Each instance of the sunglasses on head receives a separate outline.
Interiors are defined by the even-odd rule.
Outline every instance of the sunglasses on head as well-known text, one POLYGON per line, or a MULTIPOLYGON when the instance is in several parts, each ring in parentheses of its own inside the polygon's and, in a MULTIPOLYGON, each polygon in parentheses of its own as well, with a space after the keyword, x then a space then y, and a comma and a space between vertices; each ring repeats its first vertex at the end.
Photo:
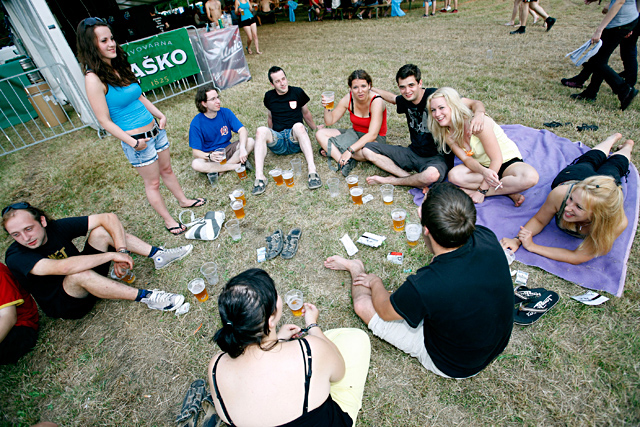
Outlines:
POLYGON ((102 24, 107 25, 106 21, 100 18, 96 17, 91 17, 87 18, 82 21, 84 26, 87 27, 93 26, 97 24, 102 24))
POLYGON ((14 203, 10 205, 9 205, 3 209, 1 215, 4 216, 7 212, 11 210, 26 209, 31 207, 30 203, 24 202, 17 202, 19 203, 14 203))

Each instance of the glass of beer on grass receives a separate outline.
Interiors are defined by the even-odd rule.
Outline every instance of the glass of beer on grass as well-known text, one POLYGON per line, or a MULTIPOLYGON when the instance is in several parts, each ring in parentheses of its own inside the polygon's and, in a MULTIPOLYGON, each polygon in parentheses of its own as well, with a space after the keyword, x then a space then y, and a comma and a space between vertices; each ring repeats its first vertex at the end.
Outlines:
POLYGON ((345 178, 345 180, 349 189, 354 188, 352 187, 357 187, 359 181, 358 176, 354 175, 350 175, 345 178))
POLYGON ((334 102, 335 96, 333 91, 326 91, 321 94, 324 99, 326 103, 324 108, 328 110, 330 110, 334 109, 334 102))
POLYGON ((383 202, 386 205, 392 205, 393 203, 394 191, 394 186, 390 184, 385 184, 381 186, 381 190, 383 202))
POLYGON ((392 210, 391 215, 393 222, 393 227, 394 231, 398 232, 402 232, 403 231, 405 227, 406 211, 403 209, 396 209, 392 210))
POLYGON ((243 219, 245 216, 244 205, 242 200, 236 200, 232 202, 231 201, 231 206, 238 220, 243 219))
POLYGON ((246 179, 247 178, 246 167, 243 165, 242 165, 235 169, 235 171, 237 174, 239 179, 242 180, 246 179))
POLYGON ((291 310, 293 315, 297 317, 302 316, 303 301, 303 293, 299 290, 293 289, 285 294, 285 301, 288 306, 291 310))
POLYGON ((232 195, 236 200, 242 200, 243 204, 243 206, 246 206, 247 200, 246 202, 246 197, 244 193, 244 190, 240 187, 238 187, 233 190, 232 195))
POLYGON ((352 197, 353 202, 357 205, 363 205, 363 203, 362 196, 363 192, 362 188, 358 187, 355 187, 350 190, 350 193, 352 197))
POLYGON ((190 281, 188 285, 189 291, 195 296, 198 301, 203 302, 208 301, 209 295, 204 281, 202 278, 198 278, 190 281))
POLYGON ((282 176, 287 187, 293 187, 294 185, 294 172, 291 168, 290 170, 286 170, 282 172, 282 176))
POLYGON ((282 175, 282 170, 278 168, 277 168, 270 170, 269 174, 274 180, 277 186, 279 186, 283 185, 284 181, 282 175))
POLYGON ((422 230, 421 224, 413 223, 407 223, 405 227, 406 236, 407 238, 407 242, 409 246, 417 246, 422 230))

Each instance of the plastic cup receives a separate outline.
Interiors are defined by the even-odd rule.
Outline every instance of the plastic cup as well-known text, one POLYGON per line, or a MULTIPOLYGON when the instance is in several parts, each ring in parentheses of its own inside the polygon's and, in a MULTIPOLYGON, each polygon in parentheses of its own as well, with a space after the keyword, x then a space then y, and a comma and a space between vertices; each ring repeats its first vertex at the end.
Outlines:
POLYGON ((292 187, 295 185, 294 180, 294 172, 291 168, 290 170, 287 170, 283 171, 282 176, 287 187, 292 187))
POLYGON ((358 186, 359 180, 358 176, 354 175, 350 175, 346 177, 345 180, 349 188, 350 189, 354 187, 358 186))
POLYGON ((218 281, 218 270, 216 262, 207 262, 202 265, 200 270, 202 274, 210 285, 216 285, 218 281))
POLYGON ((245 217, 244 204, 242 200, 236 200, 232 202, 231 201, 231 206, 237 219, 239 220, 244 218, 245 217))
POLYGON ((340 180, 337 178, 330 178, 327 182, 331 198, 332 197, 337 197, 339 194, 339 190, 340 180))
POLYGON ((233 220, 228 220, 225 225, 225 226, 233 241, 237 241, 241 239, 241 233, 239 224, 239 220, 235 219, 231 219, 233 220))
POLYGON ((390 184, 385 184, 381 186, 381 190, 383 202, 386 205, 391 205, 393 204, 394 192, 394 186, 390 184))
POLYGON ((350 190, 350 192, 353 202, 357 205, 361 205, 363 204, 362 197, 363 191, 360 187, 355 187, 350 190))
POLYGON ((235 169, 235 171, 237 174, 239 179, 242 180, 246 179, 247 178, 246 167, 243 165, 242 165, 235 169))
POLYGON ((207 291, 205 282, 202 278, 198 278, 190 281, 188 285, 189 291, 195 296, 197 300, 201 302, 205 302, 209 297, 208 291, 207 291))
POLYGON ((507 248, 503 250, 505 251, 504 252, 506 257, 509 265, 510 265, 515 261, 515 257, 514 252, 507 248))
POLYGON ((418 244, 422 230, 422 225, 415 223, 407 223, 405 227, 405 231, 407 239, 408 246, 415 246, 418 244))
POLYGON ((293 315, 297 317, 302 316, 302 312, 303 304, 304 300, 302 291, 294 289, 285 294, 285 301, 288 306, 292 312, 293 315))
POLYGON ((116 273, 115 275, 115 270, 113 264, 110 271, 110 277, 114 280, 116 280, 124 282, 128 284, 132 284, 135 282, 136 278, 135 274, 129 269, 126 269, 125 274, 121 277, 117 277, 116 273))
POLYGON ((324 97, 327 102, 326 106, 325 104, 325 109, 332 110, 334 107, 334 102, 335 96, 333 91, 324 91, 326 92, 322 92, 322 96, 324 97))
POLYGON ((223 156, 223 158, 220 162, 220 165, 223 165, 227 163, 226 155, 225 150, 224 148, 220 148, 213 151, 215 157, 223 156))
POLYGON ((240 187, 238 187, 233 190, 231 195, 236 199, 238 200, 242 200, 243 204, 243 206, 246 206, 247 200, 246 202, 246 197, 244 193, 244 190, 240 187))
POLYGON ((402 232, 403 231, 405 227, 406 211, 403 209, 396 209, 392 210, 391 215, 393 222, 393 227, 394 231, 398 232, 402 232))
POLYGON ((302 176, 302 163, 301 159, 297 158, 291 160, 291 165, 294 172, 295 176, 302 176))
POLYGON ((277 168, 270 170, 269 174, 274 180, 277 186, 280 186, 284 184, 284 181, 282 175, 282 170, 278 168, 277 168))
POLYGON ((219 173, 215 172, 210 172, 212 173, 207 173, 207 177, 212 187, 213 188, 217 187, 218 182, 219 178, 219 173))

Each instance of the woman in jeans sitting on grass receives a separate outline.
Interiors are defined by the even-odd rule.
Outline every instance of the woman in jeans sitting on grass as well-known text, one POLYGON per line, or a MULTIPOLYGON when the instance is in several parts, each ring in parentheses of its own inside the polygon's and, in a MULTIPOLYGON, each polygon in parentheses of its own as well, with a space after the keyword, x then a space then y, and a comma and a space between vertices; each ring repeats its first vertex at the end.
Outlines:
POLYGON ((165 222, 165 227, 171 234, 178 235, 186 232, 186 227, 174 219, 168 211, 159 189, 160 178, 176 198, 182 208, 203 206, 206 202, 205 198, 187 199, 171 167, 169 144, 165 131, 166 117, 144 96, 123 50, 114 40, 111 29, 104 20, 97 18, 87 18, 80 22, 77 29, 77 43, 78 59, 85 73, 85 87, 90 104, 101 126, 112 135, 121 140, 122 148, 128 160, 144 180, 145 190, 148 201, 165 222))
POLYGON ((386 143, 387 121, 386 104, 380 95, 371 91, 372 85, 372 79, 365 70, 355 70, 348 78, 349 93, 342 98, 334 110, 326 107, 334 102, 322 97, 322 104, 325 108, 324 113, 325 126, 329 126, 337 122, 348 111, 353 125, 352 129, 331 129, 325 128, 317 131, 316 138, 322 149, 320 154, 325 155, 329 154, 328 162, 330 168, 337 171, 331 164, 331 157, 337 162, 345 178, 355 166, 357 161, 366 161, 360 150, 369 142, 386 143))
POLYGON ((338 329, 327 331, 326 336, 317 324, 319 313, 314 305, 305 302, 303 310, 308 336, 300 338, 296 337, 303 332, 297 325, 287 324, 276 330, 283 314, 283 300, 277 294, 273 280, 264 270, 250 269, 231 279, 218 298, 218 308, 222 325, 213 338, 222 351, 213 357, 208 367, 208 380, 216 411, 223 421, 233 426, 334 426, 353 427, 360 407, 370 359, 370 344, 368 335, 360 329, 338 329))

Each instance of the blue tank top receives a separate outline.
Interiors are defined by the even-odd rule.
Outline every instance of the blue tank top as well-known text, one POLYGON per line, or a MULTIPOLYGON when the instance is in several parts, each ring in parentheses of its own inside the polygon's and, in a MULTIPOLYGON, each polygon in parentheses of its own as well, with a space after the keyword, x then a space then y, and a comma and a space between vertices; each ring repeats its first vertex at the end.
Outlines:
POLYGON ((107 84, 108 91, 105 96, 108 107, 111 120, 123 130, 127 131, 139 128, 147 125, 153 121, 153 117, 150 113, 138 98, 142 95, 141 86, 137 83, 132 83, 128 86, 122 87, 115 87, 107 84))
POLYGON ((250 5, 248 1, 244 3, 240 2, 239 3, 239 7, 244 10, 242 11, 245 12, 241 16, 241 21, 244 21, 253 18, 253 16, 250 10, 250 5))

